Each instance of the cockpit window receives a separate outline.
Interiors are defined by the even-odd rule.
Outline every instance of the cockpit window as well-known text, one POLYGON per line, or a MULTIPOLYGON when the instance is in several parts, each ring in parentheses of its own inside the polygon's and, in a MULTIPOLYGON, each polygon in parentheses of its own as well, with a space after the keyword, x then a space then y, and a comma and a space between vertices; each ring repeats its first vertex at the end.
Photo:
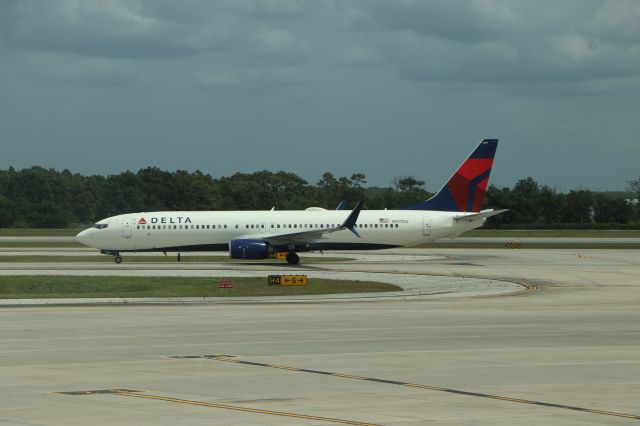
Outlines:
POLYGON ((95 223, 94 228, 99 229, 104 229, 108 227, 108 224, 96 224, 95 223))

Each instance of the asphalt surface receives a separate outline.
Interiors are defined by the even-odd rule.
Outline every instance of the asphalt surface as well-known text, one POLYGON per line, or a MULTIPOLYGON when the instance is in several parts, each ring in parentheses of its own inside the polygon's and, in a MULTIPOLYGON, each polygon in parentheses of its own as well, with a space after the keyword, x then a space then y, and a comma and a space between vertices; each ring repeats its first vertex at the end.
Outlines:
MULTIPOLYGON (((564 425, 637 424, 640 419, 640 256, 637 250, 567 250, 443 249, 393 251, 389 258, 379 253, 350 262, 301 266, 297 272, 385 274, 437 278, 503 280, 536 286, 537 290, 497 295, 480 295, 442 298, 426 295, 414 299, 325 301, 294 303, 279 301, 226 304, 1 307, 0 321, 0 424, 58 425, 103 424, 277 425, 374 424, 391 425, 454 424, 541 424, 564 425)), ((173 268, 173 273, 219 273, 230 265, 212 264, 189 269, 173 268)), ((5 266, 4 271, 44 271, 52 265, 5 266)), ((97 273, 113 273, 115 266, 96 263, 97 273)), ((129 265, 122 275, 140 273, 141 269, 129 265)), ((233 265, 240 273, 257 267, 233 265)), ((150 264, 143 270, 152 273, 158 266, 150 264)), ((258 273, 278 266, 259 266, 258 273)))

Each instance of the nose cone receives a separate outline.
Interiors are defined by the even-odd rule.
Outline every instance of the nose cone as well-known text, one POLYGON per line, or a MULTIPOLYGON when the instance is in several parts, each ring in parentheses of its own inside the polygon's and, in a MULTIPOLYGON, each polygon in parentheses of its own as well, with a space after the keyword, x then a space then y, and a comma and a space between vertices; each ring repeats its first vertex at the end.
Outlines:
POLYGON ((87 229, 82 231, 76 235, 76 240, 82 244, 88 246, 92 245, 90 243, 91 238, 90 233, 91 235, 91 229, 87 229))

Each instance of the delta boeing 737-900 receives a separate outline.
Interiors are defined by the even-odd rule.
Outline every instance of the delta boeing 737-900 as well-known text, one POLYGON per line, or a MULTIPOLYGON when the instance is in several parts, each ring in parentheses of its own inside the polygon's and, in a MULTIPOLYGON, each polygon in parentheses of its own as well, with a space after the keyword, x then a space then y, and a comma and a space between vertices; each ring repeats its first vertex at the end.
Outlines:
POLYGON ((437 194, 430 199, 395 210, 363 210, 360 201, 353 210, 328 210, 317 207, 296 211, 170 211, 131 213, 110 217, 79 233, 76 239, 83 244, 98 249, 104 254, 113 255, 116 263, 122 263, 121 252, 158 252, 227 251, 232 259, 265 259, 277 252, 285 252, 288 264, 299 264, 298 252, 321 250, 365 250, 415 246, 458 234, 482 226, 488 217, 501 213, 506 210, 480 210, 488 182, 497 146, 498 139, 484 139, 437 194))

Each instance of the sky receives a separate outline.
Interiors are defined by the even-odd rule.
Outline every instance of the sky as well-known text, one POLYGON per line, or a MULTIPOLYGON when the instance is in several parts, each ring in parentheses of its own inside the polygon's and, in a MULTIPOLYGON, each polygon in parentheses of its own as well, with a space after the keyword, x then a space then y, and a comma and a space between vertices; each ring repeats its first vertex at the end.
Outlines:
POLYGON ((465 1, 381 0, 149 0, 2 0, 0 4, 0 169, 39 166, 82 173, 108 175, 152 166, 167 170, 200 170, 215 177, 264 170, 292 172, 315 184, 326 170, 337 176, 365 173, 368 186, 390 186, 394 176, 413 176, 426 182, 426 190, 437 190, 482 138, 500 138, 491 184, 510 187, 526 176, 557 189, 623 190, 640 172, 640 1, 634 0, 508 0, 465 1))

